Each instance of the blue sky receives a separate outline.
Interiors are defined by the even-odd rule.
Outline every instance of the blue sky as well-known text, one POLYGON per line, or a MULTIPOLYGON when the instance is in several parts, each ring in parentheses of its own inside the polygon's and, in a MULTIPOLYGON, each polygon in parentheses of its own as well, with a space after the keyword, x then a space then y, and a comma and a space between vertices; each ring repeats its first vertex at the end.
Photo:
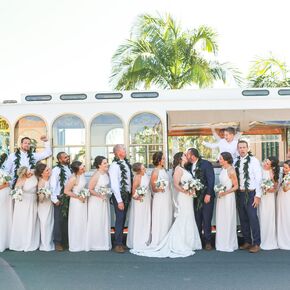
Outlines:
MULTIPOLYGON (((287 2, 282 0, 271 1, 249 0, 237 1, 221 0, 217 1, 161 0, 134 1, 130 0, 117 1, 109 0, 104 1, 82 0, 0 0, 0 99, 18 99, 22 93, 78 92, 91 91, 110 91, 109 80, 111 64, 111 57, 119 44, 129 37, 131 27, 139 14, 144 13, 169 13, 180 22, 184 28, 192 29, 202 25, 208 25, 215 29, 219 35, 218 40, 220 50, 218 58, 221 62, 228 61, 232 63, 244 73, 248 70, 250 62, 257 56, 266 56, 271 52, 290 66, 290 56, 289 49, 290 45, 287 2)), ((234 86, 231 82, 228 86, 234 86)))

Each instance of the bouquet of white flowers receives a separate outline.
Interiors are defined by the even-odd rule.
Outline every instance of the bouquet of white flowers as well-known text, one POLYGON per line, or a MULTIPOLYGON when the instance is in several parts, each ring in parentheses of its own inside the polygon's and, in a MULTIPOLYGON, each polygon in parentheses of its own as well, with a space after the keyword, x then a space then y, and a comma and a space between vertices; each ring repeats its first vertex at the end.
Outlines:
POLYGON ((107 186, 100 186, 97 191, 97 193, 101 195, 102 197, 106 197, 109 198, 112 194, 112 193, 111 189, 107 186))
POLYGON ((0 185, 2 185, 8 182, 12 179, 11 176, 8 175, 5 171, 1 170, 0 171, 0 185))
POLYGON ((143 197, 148 193, 148 188, 145 186, 141 186, 137 188, 135 192, 135 194, 139 197, 141 197, 141 201, 140 199, 141 203, 143 201, 143 197))
POLYGON ((164 179, 160 178, 154 183, 156 184, 156 188, 159 189, 164 190, 167 185, 168 187, 168 181, 164 179))
POLYGON ((23 192, 22 188, 16 187, 15 189, 11 190, 10 194, 13 200, 14 199, 16 201, 22 201, 23 192))
POLYGON ((198 191, 202 189, 203 189, 204 185, 201 183, 200 179, 196 178, 193 178, 192 183, 192 187, 197 191, 198 191))
POLYGON ((51 195, 51 190, 47 188, 40 188, 37 193, 39 202, 43 202, 45 198, 46 199, 49 199, 51 195))
POLYGON ((219 195, 221 192, 225 192, 226 190, 226 186, 222 185, 223 184, 219 184, 214 186, 214 190, 218 196, 219 198, 219 195))
POLYGON ((184 190, 188 191, 188 192, 193 194, 193 197, 196 197, 196 195, 194 191, 195 191, 196 187, 196 183, 193 178, 186 180, 181 182, 181 186, 184 190))
POLYGON ((263 179, 261 185, 261 187, 263 191, 264 196, 266 193, 267 195, 267 191, 270 189, 274 187, 274 182, 270 179, 263 179))
POLYGON ((283 181, 282 182, 284 187, 285 187, 289 186, 290 182, 290 174, 289 173, 283 177, 283 181))
POLYGON ((79 196, 85 199, 86 198, 90 196, 90 192, 89 189, 84 188, 78 193, 78 197, 79 196))

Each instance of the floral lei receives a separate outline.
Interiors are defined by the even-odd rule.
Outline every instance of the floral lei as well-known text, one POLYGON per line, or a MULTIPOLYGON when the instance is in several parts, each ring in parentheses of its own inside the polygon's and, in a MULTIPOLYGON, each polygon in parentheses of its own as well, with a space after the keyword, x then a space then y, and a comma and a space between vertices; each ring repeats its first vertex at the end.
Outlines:
MULTIPOLYGON (((14 189, 18 178, 17 172, 20 167, 20 163, 21 155, 20 149, 18 148, 15 153, 15 157, 16 157, 14 161, 15 168, 14 171, 14 180, 12 185, 12 189, 14 189)), ((35 161, 32 150, 29 150, 27 153, 29 160, 30 169, 34 169, 35 167, 35 161)))
MULTIPOLYGON (((249 172, 249 165, 251 158, 251 156, 253 156, 251 152, 248 152, 248 154, 246 158, 246 161, 243 166, 244 179, 245 197, 245 203, 247 204, 249 200, 249 194, 248 196, 249 186, 249 179, 250 181, 249 172)), ((240 180, 239 175, 240 175, 239 171, 241 158, 239 155, 237 162, 235 164, 235 169, 237 176, 239 188, 240 188, 240 180)))
POLYGON ((66 175, 65 170, 63 165, 58 162, 57 163, 56 167, 60 168, 60 172, 59 177, 61 190, 59 195, 58 198, 62 205, 61 212, 63 217, 66 218, 68 217, 69 205, 69 196, 65 195, 64 192, 64 186, 66 178, 66 175))
MULTIPOLYGON (((121 180, 120 185, 121 183, 120 189, 121 197, 126 207, 127 206, 130 204, 131 196, 130 192, 128 192, 126 186, 128 186, 128 184, 126 180, 127 176, 127 171, 125 166, 121 160, 119 158, 115 157, 112 162, 116 162, 120 168, 121 172, 121 180)), ((131 166, 128 160, 128 159, 125 158, 124 160, 128 166, 129 168, 130 174, 131 180, 133 175, 132 176, 131 166)))
MULTIPOLYGON (((197 210, 201 209, 203 205, 204 195, 201 193, 205 192, 206 187, 203 188, 203 189, 196 191, 196 208, 197 210)), ((199 158, 196 164, 196 167, 194 171, 195 173, 195 178, 199 179, 202 184, 206 184, 204 182, 202 171, 200 167, 201 159, 199 158)))

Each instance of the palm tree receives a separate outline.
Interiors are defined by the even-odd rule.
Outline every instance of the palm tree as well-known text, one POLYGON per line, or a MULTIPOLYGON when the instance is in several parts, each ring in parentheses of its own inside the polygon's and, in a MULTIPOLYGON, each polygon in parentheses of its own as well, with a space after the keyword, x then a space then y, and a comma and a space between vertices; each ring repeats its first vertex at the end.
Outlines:
POLYGON ((165 89, 180 89, 186 86, 195 84, 199 87, 207 87, 212 85, 215 80, 221 80, 225 82, 228 75, 229 71, 233 72, 233 76, 237 82, 242 82, 238 72, 233 70, 227 63, 221 64, 214 60, 218 47, 216 39, 217 35, 210 27, 202 26, 192 31, 183 31, 170 15, 163 17, 155 17, 146 14, 138 17, 136 24, 133 26, 130 39, 123 44, 119 46, 112 58, 112 74, 110 78, 110 82, 115 89, 122 90, 136 89, 141 86, 147 89, 152 85, 165 89))
POLYGON ((290 78, 288 77, 289 71, 285 63, 279 60, 272 55, 267 58, 256 58, 252 63, 249 74, 247 78, 249 82, 249 86, 258 88, 265 87, 290 87, 290 78))

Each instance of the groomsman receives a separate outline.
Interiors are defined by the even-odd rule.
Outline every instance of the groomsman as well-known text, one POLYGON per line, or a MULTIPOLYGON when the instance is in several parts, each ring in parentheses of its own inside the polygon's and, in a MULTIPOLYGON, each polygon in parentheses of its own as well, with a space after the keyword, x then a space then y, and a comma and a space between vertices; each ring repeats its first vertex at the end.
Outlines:
POLYGON ((111 188, 113 192, 112 199, 115 211, 116 218, 115 225, 115 241, 113 250, 118 253, 124 253, 126 248, 123 244, 123 232, 126 216, 127 211, 131 197, 131 191, 132 177, 131 166, 126 158, 126 150, 123 144, 120 144, 115 145, 113 150, 115 157, 109 169, 110 180, 111 188))
POLYGON ((64 193, 64 188, 67 182, 71 175, 71 172, 69 167, 70 161, 70 157, 64 152, 59 152, 57 155, 58 164, 52 169, 52 173, 50 179, 50 187, 52 192, 51 196, 51 200, 54 205, 54 228, 53 233, 54 237, 55 249, 58 251, 63 251, 65 246, 67 246, 68 242, 68 211, 69 201, 68 197, 64 193))
POLYGON ((212 250, 211 239, 211 222, 213 214, 215 193, 214 190, 215 177, 213 168, 212 164, 208 161, 201 158, 197 149, 191 148, 187 150, 186 156, 189 162, 187 166, 187 170, 196 178, 200 180, 204 186, 201 190, 196 192, 197 196, 194 200, 194 206, 196 223, 198 228, 201 239, 202 239, 202 228, 204 232, 205 250, 212 250))
POLYGON ((52 155, 52 151, 50 145, 46 136, 40 136, 40 140, 44 142, 45 149, 41 152, 32 152, 31 143, 31 139, 28 137, 22 137, 20 144, 20 148, 17 149, 15 153, 11 153, 6 161, 3 166, 4 171, 13 176, 12 185, 16 184, 17 178, 17 171, 20 167, 25 166, 30 169, 34 169, 37 162, 41 160, 45 159, 52 155))
POLYGON ((262 193, 261 189, 262 173, 262 169, 258 159, 253 156, 249 151, 248 144, 245 140, 239 140, 237 145, 239 154, 240 155, 235 162, 235 167, 239 184, 239 188, 237 192, 237 203, 242 232, 245 243, 239 248, 243 250, 249 250, 249 252, 254 253, 260 251, 260 245, 261 241, 260 234, 260 227, 257 213, 257 209, 260 202, 262 193))

